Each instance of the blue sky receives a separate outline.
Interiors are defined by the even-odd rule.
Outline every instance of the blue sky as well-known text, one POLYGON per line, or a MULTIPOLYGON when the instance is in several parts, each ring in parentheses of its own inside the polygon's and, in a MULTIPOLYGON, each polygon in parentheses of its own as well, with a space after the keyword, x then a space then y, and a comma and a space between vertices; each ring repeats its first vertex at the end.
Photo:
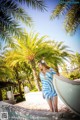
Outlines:
POLYGON ((45 0, 45 3, 47 7, 47 11, 42 12, 39 10, 35 10, 30 7, 28 9, 25 5, 24 7, 27 12, 32 18, 34 22, 34 26, 31 28, 27 28, 27 31, 31 31, 32 30, 36 32, 39 32, 41 36, 42 35, 48 35, 52 40, 59 41, 63 41, 66 46, 67 44, 70 48, 70 50, 73 50, 75 52, 80 52, 80 46, 79 48, 80 44, 80 37, 79 39, 80 34, 80 30, 76 30, 78 31, 72 36, 71 36, 68 34, 66 32, 63 25, 64 17, 66 16, 60 16, 60 17, 53 20, 50 20, 50 16, 53 9, 55 9, 56 6, 59 0, 45 0))
MULTIPOLYGON (((59 1, 60 0, 44 0, 45 4, 47 7, 47 11, 42 12, 39 10, 32 9, 32 7, 28 7, 25 5, 23 6, 27 13, 31 16, 34 23, 34 26, 32 27, 26 27, 22 24, 20 25, 24 27, 25 27, 27 31, 29 32, 32 31, 40 33, 40 36, 47 35, 53 40, 58 41, 63 41, 65 45, 69 46, 70 47, 69 49, 75 52, 79 52, 80 54, 80 30, 76 30, 78 31, 72 36, 71 36, 68 34, 66 32, 63 25, 64 17, 66 16, 60 16, 60 17, 53 20, 50 20, 50 16, 53 9, 54 10, 56 6, 59 1)), ((4 41, 3 44, 4 46, 4 41)))

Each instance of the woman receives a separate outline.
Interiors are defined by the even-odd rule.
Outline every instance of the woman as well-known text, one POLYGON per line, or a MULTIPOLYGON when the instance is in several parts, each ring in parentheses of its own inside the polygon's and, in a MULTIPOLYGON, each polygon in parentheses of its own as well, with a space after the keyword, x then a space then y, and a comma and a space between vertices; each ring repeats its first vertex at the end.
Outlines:
POLYGON ((44 61, 40 61, 42 62, 39 62, 39 68, 41 72, 40 73, 40 77, 42 85, 42 90, 43 96, 47 101, 49 105, 50 109, 50 111, 54 112, 58 112, 58 108, 57 101, 58 101, 57 94, 54 88, 53 81, 53 75, 57 73, 53 70, 53 69, 48 66, 47 65, 44 61))

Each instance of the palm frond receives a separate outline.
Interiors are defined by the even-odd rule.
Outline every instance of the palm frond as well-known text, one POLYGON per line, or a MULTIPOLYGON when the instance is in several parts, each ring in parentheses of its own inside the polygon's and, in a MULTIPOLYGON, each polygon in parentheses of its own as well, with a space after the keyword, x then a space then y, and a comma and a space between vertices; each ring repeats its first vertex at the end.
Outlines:
POLYGON ((78 5, 73 5, 67 14, 65 20, 64 25, 66 29, 66 31, 70 33, 74 33, 76 29, 77 29, 80 24, 80 6, 78 5))
POLYGON ((75 33, 75 32, 80 25, 80 5, 79 4, 80 0, 76 1, 66 0, 64 1, 62 2, 64 3, 59 2, 55 9, 53 11, 51 17, 51 19, 55 19, 53 18, 60 16, 58 15, 65 14, 63 15, 67 17, 65 17, 64 25, 66 32, 70 33, 71 34, 75 33), (77 2, 75 4, 70 2, 77 2))
POLYGON ((44 5, 44 1, 42 0, 17 0, 20 2, 24 2, 28 5, 26 6, 32 6, 35 10, 36 8, 40 10, 42 10, 40 11, 46 10, 46 6, 44 5))
POLYGON ((12 36, 17 35, 15 36, 20 36, 21 32, 23 35, 23 31, 21 27, 20 28, 19 20, 25 23, 27 24, 25 25, 32 25, 32 20, 29 16, 22 8, 23 7, 21 7, 17 4, 18 3, 13 0, 6 0, 8 1, 4 0, 1 0, 0 3, 0 37, 5 40, 10 41, 10 39, 9 39, 11 36, 12 34, 12 36), (7 34, 8 32, 8 36, 7 34))
MULTIPOLYGON (((13 18, 17 20, 20 20, 25 23, 26 25, 30 25, 31 26, 32 25, 32 20, 31 17, 15 2, 10 0, 8 1, 7 4, 4 4, 3 2, 1 3, 0 11, 2 11, 2 12, 5 15, 5 18, 6 16, 9 16, 10 18, 13 18), (8 4, 10 4, 8 5, 8 4)), ((7 22, 7 21, 6 21, 7 22)))
POLYGON ((54 66, 62 64, 65 61, 63 60, 67 60, 68 57, 69 59, 69 52, 67 48, 69 48, 63 44, 63 42, 56 43, 55 41, 50 41, 46 39, 46 36, 44 36, 40 37, 38 33, 36 34, 30 33, 29 35, 28 33, 23 37, 24 39, 22 40, 15 38, 13 44, 14 44, 16 45, 8 46, 12 48, 10 49, 9 50, 5 52, 5 60, 8 62, 6 63, 13 67, 17 65, 18 64, 22 65, 20 64, 24 63, 29 64, 30 66, 30 64, 33 60, 37 63, 39 61, 44 58, 44 60, 45 60, 49 63, 56 65, 54 66))
POLYGON ((0 32, 1 30, 0 35, 0 37, 4 39, 5 38, 6 41, 7 37, 9 42, 9 38, 12 36, 10 35, 14 36, 14 35, 22 37, 20 36, 22 32, 23 35, 23 31, 22 28, 21 28, 19 23, 22 22, 26 24, 27 25, 31 26, 33 24, 32 19, 23 8, 21 4, 22 3, 24 2, 28 5, 26 6, 31 6, 31 7, 40 9, 41 10, 45 10, 45 6, 43 0, 16 0, 18 1, 12 0, 1 0, 0 3, 0 32), (4 33, 5 33, 5 37, 4 38, 4 33), (6 34, 8 31, 8 35, 6 34))

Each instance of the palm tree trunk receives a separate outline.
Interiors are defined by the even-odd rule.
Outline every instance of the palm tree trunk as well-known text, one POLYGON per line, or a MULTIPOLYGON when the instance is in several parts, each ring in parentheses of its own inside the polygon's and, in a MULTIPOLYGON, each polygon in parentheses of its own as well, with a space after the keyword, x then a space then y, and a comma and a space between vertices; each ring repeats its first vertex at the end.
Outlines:
POLYGON ((22 99, 23 97, 21 88, 21 84, 18 78, 18 80, 19 92, 22 99))
POLYGON ((32 70, 33 74, 36 87, 38 90, 39 91, 41 91, 40 83, 39 82, 39 78, 36 72, 36 66, 35 68, 36 65, 34 60, 30 62, 32 67, 32 70))
POLYGON ((27 79, 30 86, 30 90, 31 88, 32 90, 33 86, 31 83, 29 78, 27 79))
POLYGON ((2 101, 2 92, 0 88, 0 101, 2 101))
POLYGON ((15 70, 16 75, 16 79, 18 82, 19 92, 22 99, 23 97, 21 88, 21 84, 19 79, 18 72, 16 68, 14 68, 15 70))

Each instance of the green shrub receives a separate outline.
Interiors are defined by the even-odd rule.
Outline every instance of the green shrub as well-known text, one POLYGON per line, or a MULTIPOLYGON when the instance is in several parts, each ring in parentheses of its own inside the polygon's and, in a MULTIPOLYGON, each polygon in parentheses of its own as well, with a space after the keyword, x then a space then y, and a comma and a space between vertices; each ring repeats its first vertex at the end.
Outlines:
POLYGON ((37 90, 38 89, 34 86, 31 91, 32 92, 36 92, 37 90))
POLYGON ((25 100, 25 98, 21 98, 21 96, 17 96, 16 99, 17 104, 19 102, 21 102, 25 100))
POLYGON ((74 70, 76 71, 71 72, 68 74, 68 78, 72 80, 77 79, 79 79, 80 78, 80 74, 79 70, 74 70))

